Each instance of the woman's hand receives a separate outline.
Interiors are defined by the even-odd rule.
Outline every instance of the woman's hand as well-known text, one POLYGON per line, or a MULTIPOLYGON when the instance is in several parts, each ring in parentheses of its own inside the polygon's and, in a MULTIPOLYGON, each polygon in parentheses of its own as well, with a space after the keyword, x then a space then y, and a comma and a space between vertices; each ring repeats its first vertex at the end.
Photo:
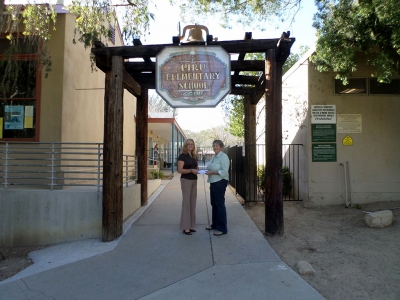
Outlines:
POLYGON ((194 174, 198 174, 198 170, 196 169, 191 169, 191 172, 194 174))

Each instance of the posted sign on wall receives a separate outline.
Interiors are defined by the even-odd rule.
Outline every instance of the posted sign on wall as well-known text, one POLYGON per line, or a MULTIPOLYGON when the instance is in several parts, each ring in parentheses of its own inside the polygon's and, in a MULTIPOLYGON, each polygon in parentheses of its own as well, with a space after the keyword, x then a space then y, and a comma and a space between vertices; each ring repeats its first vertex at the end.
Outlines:
POLYGON ((172 47, 166 47, 157 55, 156 68, 156 90, 159 95, 173 107, 215 107, 224 97, 230 93, 231 84, 230 71, 230 56, 221 46, 174 46, 172 47))
POLYGON ((314 124, 336 124, 336 105, 311 105, 311 123, 314 124))

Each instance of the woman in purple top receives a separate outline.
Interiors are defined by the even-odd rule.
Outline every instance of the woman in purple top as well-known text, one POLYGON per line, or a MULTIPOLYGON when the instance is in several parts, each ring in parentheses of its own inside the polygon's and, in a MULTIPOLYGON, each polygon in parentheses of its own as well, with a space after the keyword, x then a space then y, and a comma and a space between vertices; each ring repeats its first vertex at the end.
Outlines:
POLYGON ((197 152, 195 144, 193 139, 188 139, 183 143, 182 151, 178 158, 178 171, 181 175, 180 182, 181 180, 182 200, 182 207, 180 225, 180 229, 183 230, 183 234, 192 235, 192 232, 196 232, 195 228, 196 222, 196 218, 195 213, 197 197, 197 177, 198 171, 197 152))

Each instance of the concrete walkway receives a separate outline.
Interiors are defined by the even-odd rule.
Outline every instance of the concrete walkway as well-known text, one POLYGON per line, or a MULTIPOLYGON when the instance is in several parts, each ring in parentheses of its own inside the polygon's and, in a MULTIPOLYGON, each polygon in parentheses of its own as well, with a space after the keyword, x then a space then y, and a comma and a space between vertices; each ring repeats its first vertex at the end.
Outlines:
POLYGON ((0 283, 0 299, 14 300, 25 299, 80 299, 84 300, 97 299, 248 299, 303 299, 307 300, 324 299, 320 294, 284 263, 280 259, 268 243, 229 188, 226 193, 226 200, 229 234, 217 237, 205 229, 211 217, 211 208, 209 202, 209 186, 206 181, 207 175, 199 175, 198 186, 197 217, 197 232, 190 236, 183 234, 179 227, 181 207, 181 195, 179 173, 171 181, 164 181, 159 190, 150 198, 148 206, 140 209, 124 226, 124 235, 116 241, 105 243, 95 240, 67 243, 46 248, 32 253, 32 257, 35 263, 15 276, 0 283))

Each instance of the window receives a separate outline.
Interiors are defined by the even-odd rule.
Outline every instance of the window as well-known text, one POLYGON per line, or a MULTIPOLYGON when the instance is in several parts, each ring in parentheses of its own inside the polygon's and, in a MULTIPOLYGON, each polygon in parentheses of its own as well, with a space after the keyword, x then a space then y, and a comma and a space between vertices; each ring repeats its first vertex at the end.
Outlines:
POLYGON ((375 78, 370 78, 369 81, 370 90, 370 94, 391 95, 396 95, 400 94, 400 79, 394 79, 389 83, 381 83, 375 78))
POLYGON ((347 85, 343 85, 341 80, 335 79, 334 94, 367 94, 367 78, 350 78, 348 79, 348 83, 347 85))
POLYGON ((0 140, 38 141, 38 126, 39 122, 37 117, 39 108, 39 90, 41 74, 36 54, 29 54, 28 52, 37 53, 34 49, 27 47, 23 39, 18 39, 20 43, 18 54, 12 54, 10 59, 9 51, 12 46, 9 41, 4 38, 0 38, 1 51, 0 52, 0 140))

